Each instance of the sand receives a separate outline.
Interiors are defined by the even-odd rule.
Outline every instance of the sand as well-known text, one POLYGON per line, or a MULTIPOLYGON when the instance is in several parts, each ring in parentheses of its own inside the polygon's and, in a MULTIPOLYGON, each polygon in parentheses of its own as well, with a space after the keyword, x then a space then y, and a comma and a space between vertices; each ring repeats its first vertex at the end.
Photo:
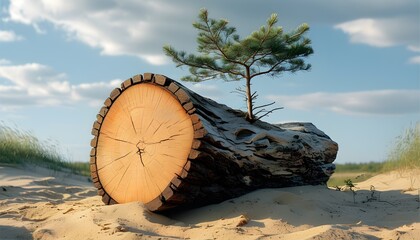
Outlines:
POLYGON ((379 175, 356 185, 355 200, 351 191, 338 191, 322 186, 307 186, 276 189, 261 189, 240 197, 217 204, 165 216, 149 212, 141 203, 136 202, 125 204, 105 206, 87 178, 34 167, 18 168, 0 166, 0 239, 179 239, 357 239, 420 239, 420 205, 419 201, 420 171, 396 172, 379 175))

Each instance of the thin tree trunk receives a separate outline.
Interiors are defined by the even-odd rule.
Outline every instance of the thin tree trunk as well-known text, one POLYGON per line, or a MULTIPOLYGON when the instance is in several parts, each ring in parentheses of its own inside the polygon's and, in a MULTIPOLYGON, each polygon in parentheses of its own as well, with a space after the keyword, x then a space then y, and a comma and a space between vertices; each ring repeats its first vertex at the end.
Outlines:
POLYGON ((246 67, 246 92, 247 110, 248 114, 247 115, 247 120, 251 122, 255 120, 254 118, 253 111, 253 106, 251 88, 250 67, 246 67))

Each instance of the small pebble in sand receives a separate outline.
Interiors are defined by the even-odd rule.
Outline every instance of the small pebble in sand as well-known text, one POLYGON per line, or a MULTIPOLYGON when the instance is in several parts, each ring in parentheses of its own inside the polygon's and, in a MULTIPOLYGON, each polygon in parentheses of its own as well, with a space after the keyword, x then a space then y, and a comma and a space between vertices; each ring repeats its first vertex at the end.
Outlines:
POLYGON ((247 224, 248 223, 250 219, 245 215, 241 215, 240 218, 240 220, 236 226, 237 227, 243 226, 247 224))

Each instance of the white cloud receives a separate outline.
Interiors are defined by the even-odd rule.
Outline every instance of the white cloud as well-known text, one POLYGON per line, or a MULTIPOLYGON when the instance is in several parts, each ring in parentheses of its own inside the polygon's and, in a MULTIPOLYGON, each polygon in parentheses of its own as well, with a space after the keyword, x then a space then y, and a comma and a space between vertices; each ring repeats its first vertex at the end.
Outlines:
POLYGON ((295 96, 268 96, 269 99, 275 101, 286 108, 301 110, 325 110, 343 114, 387 115, 410 114, 415 113, 420 114, 420 90, 376 90, 374 91, 365 91, 341 93, 327 93, 323 92, 313 93, 295 96))
POLYGON ((224 96, 222 95, 224 94, 218 86, 213 84, 209 85, 210 84, 200 83, 195 83, 190 86, 191 90, 192 90, 203 96, 216 100, 217 100, 224 96))
POLYGON ((66 74, 55 72, 51 67, 36 63, 30 63, 19 65, 14 65, 9 61, 5 59, 0 60, 8 65, 0 64, 0 80, 3 80, 3 84, 0 83, 0 99, 1 105, 0 110, 11 109, 27 106, 49 106, 70 105, 82 102, 86 103, 92 106, 99 106, 108 95, 111 90, 119 85, 120 80, 115 80, 108 82, 99 82, 93 83, 72 85, 67 79, 66 74))
POLYGON ((23 37, 18 35, 14 32, 12 31, 8 31, 0 30, 0 42, 11 42, 23 40, 23 37))
MULTIPOLYGON (((167 59, 163 54, 162 47, 168 39, 174 38, 174 36, 181 28, 177 27, 177 22, 172 22, 168 19, 173 18, 179 19, 186 10, 178 8, 177 4, 161 2, 159 3, 148 1, 133 1, 97 0, 92 1, 76 0, 72 1, 56 0, 30 1, 24 3, 18 0, 11 0, 9 8, 9 20, 25 24, 32 25, 40 31, 44 31, 42 25, 44 23, 51 23, 60 29, 65 31, 70 39, 75 39, 95 48, 99 48, 104 55, 129 55, 138 57, 145 60, 154 65, 160 65, 166 63, 167 59)), ((176 36, 178 39, 182 36, 176 36)))
POLYGON ((335 28, 341 30, 350 36, 350 41, 353 43, 358 43, 365 44, 376 47, 389 47, 399 45, 403 45, 412 51, 420 51, 420 34, 418 17, 399 17, 397 18, 384 18, 380 19, 364 18, 345 22, 335 25, 335 28))
MULTIPOLYGON (((420 52, 420 46, 410 46, 412 45, 408 46, 408 49, 411 51, 416 52, 420 52)), ((420 41, 420 38, 419 39, 420 41)))
POLYGON ((235 0, 225 1, 219 0, 209 1, 204 5, 199 1, 180 1, 160 0, 156 1, 112 0, 47 0, 33 1, 11 0, 7 12, 9 21, 31 25, 39 32, 45 32, 46 26, 51 24, 67 33, 68 37, 82 42, 92 47, 100 49, 101 53, 107 55, 129 55, 138 57, 156 65, 166 64, 169 60, 163 55, 162 48, 163 44, 170 44, 177 48, 191 51, 195 50, 195 40, 196 32, 190 24, 195 20, 199 9, 203 7, 208 8, 212 17, 217 18, 224 17, 229 19, 234 26, 238 26, 239 33, 246 34, 263 24, 268 16, 273 12, 279 12, 280 22, 287 30, 303 22, 311 24, 323 24, 340 26, 342 30, 351 31, 353 41, 363 42, 363 37, 368 36, 366 43, 376 45, 405 44, 411 49, 420 49, 417 43, 413 43, 412 38, 398 37, 398 31, 405 33, 413 32, 419 34, 418 26, 413 26, 418 20, 418 0, 369 0, 338 1, 332 0, 306 1, 301 0, 289 1, 266 0, 263 5, 257 1, 243 0, 235 0), (359 30, 360 24, 366 23, 366 19, 372 19, 368 30, 359 30), (242 11, 231 11, 239 5, 242 11), (407 25, 407 20, 399 21, 399 19, 414 19, 407 25), (387 23, 391 24, 391 33, 389 29, 387 23), (397 23, 392 22, 397 17, 397 23), (378 31, 372 28, 378 26, 378 31), (301 14, 296 14, 297 9, 301 14))
POLYGON ((53 86, 58 84, 61 82, 65 84, 65 80, 63 80, 67 77, 63 74, 59 74, 55 73, 52 69, 46 66, 36 63, 27 63, 29 64, 17 65, 10 65, 0 66, 0 77, 8 80, 14 85, 21 89, 25 89, 28 95, 35 96, 45 96, 45 97, 53 95, 56 90, 53 86))
POLYGON ((351 42, 356 43, 363 43, 374 46, 381 47, 387 47, 391 46, 395 44, 380 26, 380 24, 377 20, 371 19, 359 19, 353 21, 342 23, 335 26, 335 28, 339 29, 350 35, 351 42))
POLYGON ((76 101, 83 101, 88 100, 88 104, 93 107, 97 107, 101 105, 104 101, 107 96, 108 96, 112 89, 119 87, 122 81, 118 79, 107 82, 84 83, 72 86, 72 94, 71 98, 76 101))
POLYGON ((156 65, 162 65, 168 63, 168 59, 163 55, 155 54, 144 54, 146 55, 139 54, 139 57, 145 60, 151 64, 156 65))
POLYGON ((420 64, 420 56, 416 56, 414 57, 413 57, 409 59, 409 63, 414 64, 420 64))
POLYGON ((7 65, 11 63, 9 60, 5 59, 0 59, 0 65, 7 65))

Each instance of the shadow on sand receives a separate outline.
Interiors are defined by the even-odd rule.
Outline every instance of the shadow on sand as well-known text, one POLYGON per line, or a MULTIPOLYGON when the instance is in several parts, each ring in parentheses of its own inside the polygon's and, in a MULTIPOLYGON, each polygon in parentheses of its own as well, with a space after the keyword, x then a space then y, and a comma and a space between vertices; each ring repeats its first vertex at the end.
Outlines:
POLYGON ((257 190, 246 195, 217 204, 200 208, 171 213, 167 216, 172 219, 190 224, 196 224, 223 219, 235 218, 243 214, 247 216, 254 221, 265 219, 279 220, 295 226, 306 224, 314 226, 319 226, 329 224, 359 224, 382 227, 393 228, 418 222, 420 211, 419 207, 420 205, 416 190, 411 192, 404 192, 396 190, 386 191, 374 191, 372 196, 372 191, 362 190, 356 190, 355 201, 353 201, 353 193, 350 191, 338 191, 321 186, 303 186, 299 187, 276 189, 265 189, 257 190))
POLYGON ((28 239, 33 239, 32 236, 32 234, 26 228, 22 227, 17 227, 0 225, 0 238, 5 240, 10 239, 20 239, 24 240, 28 239))

